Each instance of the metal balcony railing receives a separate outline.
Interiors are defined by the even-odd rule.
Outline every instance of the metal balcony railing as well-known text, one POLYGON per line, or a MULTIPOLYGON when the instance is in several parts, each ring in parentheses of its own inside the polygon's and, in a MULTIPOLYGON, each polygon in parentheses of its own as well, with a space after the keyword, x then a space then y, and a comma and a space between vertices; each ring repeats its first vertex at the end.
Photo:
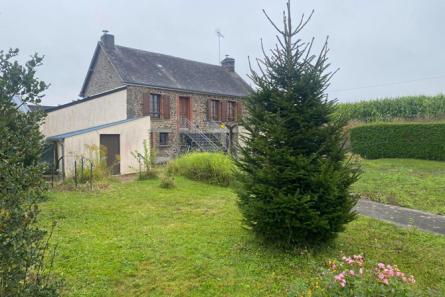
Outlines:
POLYGON ((220 141, 214 141, 203 132, 198 126, 194 124, 184 117, 185 118, 180 118, 180 127, 185 129, 181 132, 189 138, 191 142, 195 144, 200 150, 205 151, 226 151, 227 149, 226 144, 222 142, 216 143, 220 141))

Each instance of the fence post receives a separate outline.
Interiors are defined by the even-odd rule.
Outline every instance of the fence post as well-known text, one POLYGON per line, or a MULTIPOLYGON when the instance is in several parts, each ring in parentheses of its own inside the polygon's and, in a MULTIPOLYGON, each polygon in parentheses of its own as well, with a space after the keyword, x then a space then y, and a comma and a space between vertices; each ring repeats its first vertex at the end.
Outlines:
POLYGON ((85 158, 81 157, 81 175, 80 173, 81 182, 83 182, 84 172, 84 159, 85 158))
POLYGON ((77 162, 75 159, 74 164, 74 178, 75 186, 77 189, 77 162))
POLYGON ((51 170, 51 185, 53 189, 54 187, 54 169, 55 165, 53 164, 52 163, 51 170))
POLYGON ((93 180, 93 164, 90 160, 90 190, 92 190, 93 180))

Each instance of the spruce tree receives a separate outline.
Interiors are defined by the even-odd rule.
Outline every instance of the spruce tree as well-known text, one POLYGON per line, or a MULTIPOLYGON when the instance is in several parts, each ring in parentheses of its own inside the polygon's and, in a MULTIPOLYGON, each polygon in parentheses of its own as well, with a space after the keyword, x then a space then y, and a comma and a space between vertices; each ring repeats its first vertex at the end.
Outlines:
POLYGON ((247 131, 243 146, 239 148, 240 152, 238 163, 240 169, 239 206, 245 222, 257 235, 270 242, 288 246, 317 244, 327 242, 344 229, 345 224, 353 220, 356 214, 352 209, 357 200, 349 194, 350 185, 357 179, 357 168, 346 160, 346 154, 343 146, 342 123, 333 122, 332 117, 336 102, 328 98, 326 91, 332 76, 335 72, 329 72, 327 38, 318 55, 311 54, 314 38, 309 42, 303 42, 298 36, 310 19, 313 13, 306 19, 303 15, 295 29, 292 24, 290 2, 287 2, 287 13, 283 12, 283 29, 279 28, 263 10, 267 18, 277 31, 277 46, 267 55, 262 44, 264 59, 256 59, 259 71, 251 70, 251 78, 257 87, 245 103, 247 113, 242 124, 247 131))

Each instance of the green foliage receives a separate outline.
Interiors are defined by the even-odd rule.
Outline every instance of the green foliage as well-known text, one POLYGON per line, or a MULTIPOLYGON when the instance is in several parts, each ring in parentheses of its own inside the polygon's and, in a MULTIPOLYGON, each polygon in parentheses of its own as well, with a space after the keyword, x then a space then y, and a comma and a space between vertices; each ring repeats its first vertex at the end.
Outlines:
POLYGON ((77 156, 76 160, 76 164, 77 182, 81 184, 90 182, 92 172, 92 181, 102 181, 108 179, 111 175, 111 170, 107 164, 106 155, 107 157, 106 147, 102 146, 100 147, 96 145, 86 145, 87 154, 83 155, 77 156), (92 170, 90 169, 92 164, 92 170))
POLYGON ((160 181, 160 187, 163 188, 167 189, 171 189, 176 187, 175 183, 175 179, 174 175, 170 174, 167 171, 165 174, 161 176, 160 181))
POLYGON ((376 160, 364 160, 360 161, 362 172, 360 179, 353 185, 353 191, 362 197, 379 202, 411 208, 417 209, 433 213, 445 215, 445 201, 444 197, 445 173, 445 166, 444 162, 409 159, 380 159, 376 160))
POLYGON ((236 168, 230 156, 222 153, 194 152, 180 156, 178 159, 169 162, 167 170, 176 174, 184 176, 191 179, 205 182, 217 185, 227 186, 233 183, 234 179, 234 173, 236 168))
POLYGON ((56 282, 48 272, 44 261, 47 250, 47 245, 45 241, 46 232, 36 225, 39 212, 38 205, 45 197, 46 186, 43 177, 45 166, 40 161, 43 145, 42 136, 39 131, 39 126, 45 115, 40 112, 21 113, 11 100, 12 96, 20 96, 24 104, 29 103, 38 104, 47 86, 44 82, 39 81, 35 76, 36 67, 41 65, 42 57, 35 55, 22 67, 17 61, 12 61, 18 54, 18 50, 11 50, 7 52, 0 51, 0 296, 9 297, 41 297, 58 296, 58 286, 56 282))
MULTIPOLYGON (((236 204, 237 197, 232 188, 216 186, 194 181, 178 176, 175 180, 177 187, 170 190, 159 189, 159 179, 139 182, 110 183, 110 190, 97 192, 50 192, 50 198, 42 206, 41 222, 45 225, 57 217, 59 221, 53 240, 59 245, 54 271, 65 276, 67 281, 64 297, 94 296, 118 296, 122 297, 151 296, 238 297, 305 296, 298 287, 294 295, 287 295, 295 282, 311 284, 314 277, 318 277, 319 268, 325 266, 327 259, 332 259, 344 254, 348 255, 363 253, 369 261, 378 260, 387 263, 397 263, 404 272, 415 275, 418 288, 426 292, 431 288, 437 289, 428 296, 445 296, 445 237, 409 228, 403 228, 362 216, 347 225, 347 229, 327 248, 312 251, 299 249, 287 252, 271 247, 267 248, 240 224, 242 219, 236 204)), ((428 200, 428 195, 419 193, 421 199, 428 200)))
POLYGON ((378 124, 372 124, 355 127, 350 129, 350 140, 353 153, 359 154, 363 157, 368 159, 389 158, 407 158, 433 160, 445 160, 445 123, 382 123, 378 124))
POLYGON ((284 17, 284 30, 280 30, 280 42, 270 57, 265 56, 262 62, 266 66, 258 73, 253 70, 251 76, 258 89, 244 102, 249 116, 245 117, 242 124, 247 131, 249 136, 244 139, 245 146, 240 148, 241 156, 238 163, 240 170, 239 206, 247 225, 258 235, 269 242, 284 245, 302 245, 323 243, 333 238, 344 229, 345 224, 353 220, 355 215, 352 209, 357 199, 351 196, 349 191, 351 184, 357 179, 357 172, 345 159, 345 152, 342 147, 342 125, 330 121, 336 103, 328 100, 324 93, 331 76, 326 70, 329 65, 327 61, 327 42, 317 58, 310 53, 310 47, 298 39, 293 43, 292 38, 303 28, 305 21, 295 29, 284 17))
POLYGON ((341 261, 333 260, 329 261, 327 269, 323 269, 320 278, 320 285, 313 286, 313 292, 310 296, 317 297, 332 297, 336 296, 353 297, 373 297, 377 296, 394 297, 403 297, 432 296, 426 293, 424 294, 415 287, 415 277, 402 272, 396 265, 392 265, 381 263, 374 263, 366 261, 361 255, 355 255, 350 257, 343 257, 341 261))
POLYGON ((137 159, 139 166, 138 171, 139 169, 139 173, 138 180, 144 180, 151 179, 157 177, 157 173, 155 167, 156 155, 156 150, 153 148, 150 150, 147 140, 144 140, 143 145, 143 152, 135 151, 131 153, 135 159, 137 159))
POLYGON ((391 121, 401 119, 407 120, 420 119, 432 120, 443 119, 445 118, 445 96, 441 94, 436 96, 414 96, 394 98, 390 98, 352 103, 348 103, 338 104, 334 116, 336 118, 340 118, 346 121, 351 121, 351 120, 367 122, 384 121, 391 121))

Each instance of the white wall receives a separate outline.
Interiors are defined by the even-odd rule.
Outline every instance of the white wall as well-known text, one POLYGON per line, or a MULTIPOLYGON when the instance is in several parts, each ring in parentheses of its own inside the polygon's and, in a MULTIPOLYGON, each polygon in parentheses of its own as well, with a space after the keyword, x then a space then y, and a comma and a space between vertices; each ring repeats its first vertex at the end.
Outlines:
POLYGON ((132 121, 91 132, 74 136, 64 140, 64 160, 65 172, 67 176, 72 176, 74 172, 74 161, 82 156, 86 158, 90 158, 87 145, 93 145, 100 146, 100 134, 120 134, 120 170, 121 174, 133 173, 138 171, 139 165, 136 159, 132 156, 131 152, 138 151, 142 153, 144 140, 147 140, 147 144, 149 145, 150 119, 149 117, 142 117, 132 121))
POLYGON ((47 137, 92 127, 117 121, 122 120, 127 118, 127 90, 122 90, 110 94, 99 97, 80 103, 53 111, 48 113, 47 117, 44 123, 41 127, 41 132, 47 137))

